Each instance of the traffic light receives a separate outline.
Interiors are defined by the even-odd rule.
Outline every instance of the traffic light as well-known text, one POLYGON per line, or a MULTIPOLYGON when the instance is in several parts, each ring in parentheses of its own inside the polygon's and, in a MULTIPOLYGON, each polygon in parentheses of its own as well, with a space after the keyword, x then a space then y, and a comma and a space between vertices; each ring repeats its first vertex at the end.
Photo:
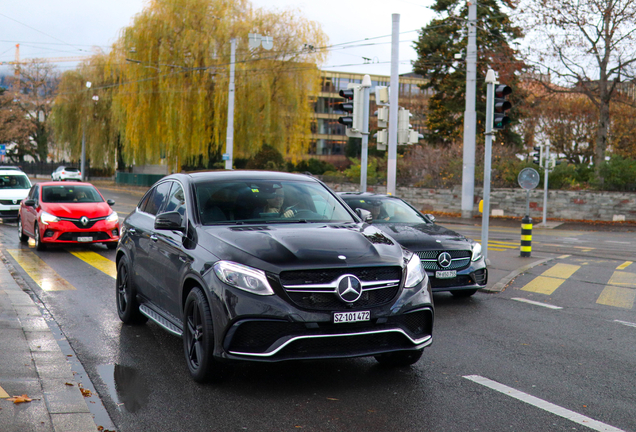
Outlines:
POLYGON ((537 145, 539 146, 534 146, 533 149, 537 152, 531 154, 533 158, 533 163, 543 167, 542 160, 543 162, 543 146, 541 145, 537 145))
POLYGON ((378 151, 385 151, 387 147, 388 141, 388 132, 386 129, 382 129, 377 132, 374 136, 376 139, 376 147, 378 151))
POLYGON ((410 120, 411 115, 409 111, 401 107, 398 113, 398 145, 416 144, 422 136, 415 130, 411 129, 410 120))
POLYGON ((506 98, 513 90, 507 85, 499 84, 495 86, 494 112, 493 119, 493 130, 503 130, 510 122, 510 118, 506 115, 506 111, 511 109, 512 105, 506 98))
POLYGON ((346 126, 346 135, 349 137, 362 137, 363 117, 363 88, 361 85, 349 82, 347 90, 340 90, 339 95, 347 100, 337 106, 337 108, 350 114, 350 115, 339 117, 338 122, 346 126))

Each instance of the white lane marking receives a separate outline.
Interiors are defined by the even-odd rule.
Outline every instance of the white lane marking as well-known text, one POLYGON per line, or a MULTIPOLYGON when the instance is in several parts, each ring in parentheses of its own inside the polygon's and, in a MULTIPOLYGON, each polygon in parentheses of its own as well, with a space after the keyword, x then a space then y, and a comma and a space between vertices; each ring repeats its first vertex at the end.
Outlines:
POLYGON ((476 375, 468 375, 463 377, 491 389, 507 395, 524 402, 551 413, 562 417, 591 429, 598 431, 609 432, 625 432, 625 431, 595 420, 583 415, 551 403, 515 389, 504 385, 490 379, 476 375))
POLYGON ((636 327, 636 323, 622 321, 620 320, 615 320, 613 321, 627 326, 636 327))
POLYGON ((512 300, 514 300, 531 304, 548 308, 555 309, 562 309, 562 307, 557 306, 545 303, 534 301, 522 298, 512 298, 512 300))
POLYGON ((603 242, 608 243, 625 244, 632 244, 631 242, 615 241, 610 241, 606 240, 603 242))

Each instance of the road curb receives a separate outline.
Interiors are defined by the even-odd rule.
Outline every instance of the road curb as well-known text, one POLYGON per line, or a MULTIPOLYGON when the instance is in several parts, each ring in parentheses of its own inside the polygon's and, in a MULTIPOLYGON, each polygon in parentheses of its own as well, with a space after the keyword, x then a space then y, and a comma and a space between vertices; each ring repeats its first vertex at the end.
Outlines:
POLYGON ((492 293, 497 293, 502 292, 509 283, 518 276, 537 266, 556 259, 556 257, 550 257, 529 264, 519 268, 513 271, 492 286, 492 287, 479 289, 481 292, 492 293))

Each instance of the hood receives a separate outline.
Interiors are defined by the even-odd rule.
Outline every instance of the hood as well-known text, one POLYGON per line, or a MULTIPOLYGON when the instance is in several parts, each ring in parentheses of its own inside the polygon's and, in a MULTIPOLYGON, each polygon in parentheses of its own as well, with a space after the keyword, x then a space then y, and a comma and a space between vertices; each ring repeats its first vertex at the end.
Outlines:
POLYGON ((22 200, 26 198, 28 194, 30 189, 0 189, 0 199, 5 200, 14 200, 12 199, 22 200))
POLYGON ((217 256, 229 260, 234 260, 261 269, 276 272, 298 268, 322 268, 387 265, 404 266, 403 249, 399 244, 388 237, 376 227, 365 224, 349 224, 345 225, 327 224, 306 224, 299 223, 253 226, 221 226, 203 227, 198 243, 217 256))
POLYGON ((111 208, 106 202, 96 203, 44 203, 40 203, 43 210, 55 216, 59 217, 79 219, 84 215, 90 219, 109 216, 113 211, 111 208))
POLYGON ((389 224, 374 225, 406 248, 413 251, 444 249, 449 250, 470 250, 470 241, 465 236, 436 224, 389 224))

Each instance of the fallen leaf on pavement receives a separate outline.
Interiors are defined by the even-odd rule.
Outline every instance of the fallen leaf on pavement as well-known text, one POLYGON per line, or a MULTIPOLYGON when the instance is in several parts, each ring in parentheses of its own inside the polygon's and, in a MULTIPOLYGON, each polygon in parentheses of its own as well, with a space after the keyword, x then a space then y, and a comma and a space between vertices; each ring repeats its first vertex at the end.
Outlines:
POLYGON ((328 400, 338 401, 340 399, 335 398, 327 397, 328 400))
POLYGON ((84 397, 90 397, 92 396, 92 392, 90 390, 86 389, 80 387, 80 390, 84 397))
POLYGON ((24 394, 20 396, 14 396, 11 398, 6 399, 9 401, 11 401, 15 404, 30 402, 33 400, 26 395, 28 394, 24 394))
POLYGON ((70 386, 74 386, 74 384, 72 383, 66 382, 65 385, 70 386))

